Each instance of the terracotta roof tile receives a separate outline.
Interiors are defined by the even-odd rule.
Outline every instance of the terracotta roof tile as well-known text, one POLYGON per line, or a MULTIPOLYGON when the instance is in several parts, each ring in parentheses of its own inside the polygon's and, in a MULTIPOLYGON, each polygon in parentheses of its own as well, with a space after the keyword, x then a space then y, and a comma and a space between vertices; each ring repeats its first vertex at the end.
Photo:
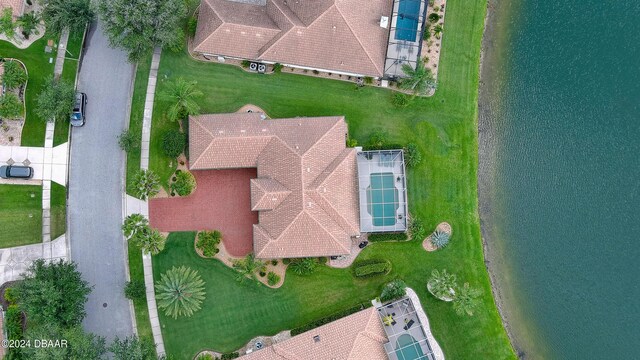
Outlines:
POLYGON ((25 6, 24 0, 0 0, 0 10, 3 10, 5 8, 11 8, 12 10, 13 17, 17 17, 22 15, 24 11, 24 4, 25 6))
POLYGON ((379 26, 380 17, 391 15, 392 2, 388 0, 267 0, 266 5, 251 5, 225 0, 202 0, 194 46, 195 51, 219 55, 266 61, 374 76, 382 76, 388 42, 389 30, 379 26))
POLYGON ((388 341, 377 312, 375 308, 369 308, 301 334, 284 341, 238 358, 244 360, 367 360, 384 360, 388 359, 383 345, 388 341))
POLYGON ((194 115, 190 120, 190 169, 197 170, 248 167, 257 167, 258 178, 251 181, 252 210, 259 210, 259 224, 254 225, 254 250, 258 258, 271 258, 339 255, 349 253, 351 237, 359 234, 359 210, 355 149, 346 149, 345 142, 347 127, 343 117, 296 118, 271 120, 262 120, 259 114, 239 114, 194 115))

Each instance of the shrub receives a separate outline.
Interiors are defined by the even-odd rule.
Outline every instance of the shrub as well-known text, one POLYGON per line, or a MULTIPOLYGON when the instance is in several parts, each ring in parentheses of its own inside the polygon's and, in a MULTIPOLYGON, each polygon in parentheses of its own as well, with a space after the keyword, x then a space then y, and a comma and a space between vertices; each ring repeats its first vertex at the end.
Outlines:
POLYGON ((456 290, 456 294, 453 303, 453 307, 457 315, 461 316, 465 315, 472 316, 474 315, 474 311, 479 307, 480 303, 479 298, 482 294, 481 289, 471 288, 468 283, 464 283, 462 287, 458 287, 456 290))
POLYGON ((356 147, 358 143, 356 139, 349 137, 347 137, 346 144, 347 147, 351 148, 356 147))
POLYGON ((319 257, 318 259, 318 263, 322 265, 326 264, 328 262, 328 258, 326 257, 319 257))
POLYGON ((146 291, 145 285, 143 281, 137 280, 129 281, 125 284, 124 293, 126 298, 132 300, 138 300, 144 298, 146 291))
POLYGON ((387 132, 381 129, 375 129, 369 136, 367 145, 367 149, 372 150, 379 150, 383 149, 388 142, 388 138, 389 136, 387 132))
POLYGON ((15 119, 21 117, 23 113, 23 105, 19 98, 15 94, 11 93, 7 93, 0 97, 0 118, 11 119, 15 119))
POLYGON ((208 354, 201 354, 197 356, 196 360, 214 360, 214 359, 213 355, 206 353, 208 354))
POLYGON ((23 339, 23 330, 22 323, 23 319, 22 312, 17 305, 10 305, 7 309, 5 316, 5 326, 9 339, 14 340, 23 339))
POLYGON ((367 308, 372 305, 369 303, 362 303, 347 309, 338 312, 331 315, 311 322, 291 330, 291 336, 295 336, 313 329, 326 324, 342 318, 367 308))
POLYGON ((280 63, 275 63, 273 66, 273 71, 276 73, 280 73, 283 67, 284 66, 280 63))
POLYGON ((410 142, 404 149, 404 156, 405 164, 409 167, 414 167, 420 164, 422 159, 422 155, 416 144, 410 142))
POLYGON ((401 279, 396 279, 386 284, 381 293, 380 298, 381 302, 387 302, 405 296, 406 292, 406 284, 401 279))
POLYGON ((313 73, 316 75, 320 74, 319 73, 319 71, 317 70, 313 70, 313 73))
POLYGON ((431 34, 430 27, 426 24, 425 23, 425 27, 423 31, 423 40, 428 41, 430 38, 431 34))
POLYGON ((202 252, 204 256, 208 257, 212 257, 216 255, 219 251, 218 246, 221 240, 221 233, 217 230, 212 231, 203 231, 198 234, 198 238, 196 244, 196 248, 202 252))
POLYGON ((244 69, 249 68, 251 62, 248 60, 242 60, 241 65, 244 69))
POLYGON ((383 241, 404 241, 408 239, 407 233, 403 232, 391 232, 389 233, 381 233, 369 234, 368 236, 368 240, 372 242, 383 241))
POLYGON ((133 183, 134 191, 134 195, 143 200, 147 200, 147 198, 155 196, 160 191, 160 185, 159 178, 153 171, 147 170, 142 169, 135 175, 133 183))
POLYGON ((315 271, 316 267, 316 262, 314 258, 298 258, 300 259, 295 259, 291 261, 289 267, 296 275, 300 275, 304 276, 309 275, 315 271))
POLYGON ((120 148, 124 151, 128 153, 130 151, 134 149, 139 148, 140 144, 140 137, 135 134, 130 130, 123 130, 121 134, 118 137, 118 144, 120 148))
POLYGON ((282 261, 284 265, 289 265, 291 263, 291 259, 289 258, 284 258, 282 261))
POLYGON ((274 267, 275 266, 278 264, 278 260, 274 259, 271 261, 271 263, 274 267))
POLYGON ((365 84, 369 85, 373 84, 373 78, 369 76, 365 76, 363 80, 365 84))
POLYGON ((435 231, 431 238, 431 243, 438 248, 442 248, 448 245, 450 238, 450 234, 438 230, 436 231, 435 231))
POLYGON ((416 217, 411 217, 411 219, 409 223, 409 229, 414 239, 420 239, 424 237, 425 233, 424 225, 420 219, 416 217))
POLYGON ((10 305, 16 304, 17 301, 16 292, 14 288, 13 288, 10 287, 5 289, 4 296, 5 299, 8 303, 10 305))
POLYGON ((274 286, 279 283, 280 279, 280 276, 277 274, 273 272, 269 272, 267 276, 268 282, 268 283, 270 286, 274 286))
POLYGON ((438 22, 440 19, 440 15, 436 13, 432 13, 428 15, 428 18, 429 22, 434 23, 438 22))
POLYGON ((181 172, 176 174, 176 181, 171 184, 171 190, 178 194, 180 196, 186 196, 190 194, 194 189, 196 185, 195 178, 190 172, 186 171, 181 172))
POLYGON ((354 275, 357 277, 370 277, 378 275, 382 275, 388 273, 391 269, 391 264, 388 260, 373 259, 368 260, 360 261, 354 264, 354 275))
POLYGON ((238 358, 240 356, 238 352, 233 352, 231 353, 225 353, 221 355, 220 359, 223 360, 229 360, 238 358))
POLYGON ((186 134, 179 131, 167 131, 163 136, 162 142, 163 150, 164 154, 169 157, 174 158, 178 157, 184 150, 186 143, 186 134))
POLYGON ((446 269, 439 271, 436 269, 434 269, 427 283, 427 288, 429 292, 437 298, 441 300, 449 301, 454 298, 455 293, 455 289, 457 286, 457 278, 455 274, 448 273, 446 269))
POLYGON ((405 107, 409 104, 410 100, 408 96, 406 94, 398 92, 395 92, 392 98, 392 104, 397 107, 405 107))
POLYGON ((18 61, 10 60, 4 63, 4 73, 1 77, 2 83, 9 89, 14 89, 19 87, 25 84, 27 80, 27 76, 26 72, 22 66, 18 61))
POLYGON ((197 29, 197 17, 193 16, 192 16, 188 19, 187 26, 187 33, 189 37, 194 37, 197 29))
POLYGON ((265 271, 260 271, 259 274, 260 277, 265 277, 267 275, 265 271))

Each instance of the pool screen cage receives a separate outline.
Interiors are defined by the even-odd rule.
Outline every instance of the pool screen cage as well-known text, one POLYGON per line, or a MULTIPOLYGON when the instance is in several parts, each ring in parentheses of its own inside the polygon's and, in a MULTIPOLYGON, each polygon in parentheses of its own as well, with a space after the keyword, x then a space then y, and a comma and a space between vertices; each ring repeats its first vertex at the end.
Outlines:
POLYGON ((376 150, 372 151, 358 151, 357 158, 361 232, 366 233, 393 232, 403 232, 407 230, 407 216, 408 212, 405 169, 403 150, 376 150))
POLYGON ((384 75, 388 78, 396 78, 403 77, 404 73, 402 69, 403 64, 409 64, 414 70, 420 57, 423 33, 425 22, 427 6, 426 0, 394 0, 389 39, 385 62, 385 68, 384 75))
POLYGON ((383 306, 378 309, 379 316, 388 339, 388 342, 384 344, 384 348, 389 360, 436 360, 433 350, 430 345, 425 331, 413 304, 409 298, 403 298, 395 302, 383 306))

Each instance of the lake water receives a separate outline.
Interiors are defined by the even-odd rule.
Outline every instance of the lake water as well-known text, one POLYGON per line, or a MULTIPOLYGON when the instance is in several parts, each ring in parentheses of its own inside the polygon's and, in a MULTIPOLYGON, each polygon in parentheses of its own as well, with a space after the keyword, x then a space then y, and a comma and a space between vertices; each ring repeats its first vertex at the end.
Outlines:
POLYGON ((587 0, 533 1, 513 0, 490 4, 491 16, 483 68, 480 102, 480 189, 481 215, 490 268, 500 289, 498 296, 518 350, 525 359, 640 359, 640 0, 601 1, 587 0))

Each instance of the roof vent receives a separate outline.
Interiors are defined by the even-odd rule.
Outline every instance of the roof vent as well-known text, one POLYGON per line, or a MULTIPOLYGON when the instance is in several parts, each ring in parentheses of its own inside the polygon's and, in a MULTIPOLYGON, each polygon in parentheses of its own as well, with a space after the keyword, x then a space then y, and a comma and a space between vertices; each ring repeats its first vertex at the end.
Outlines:
POLYGON ((247 131, 243 129, 240 130, 241 133, 245 133, 247 131))
POLYGON ((320 342, 320 336, 318 335, 317 335, 313 336, 314 343, 315 342, 317 343, 320 342))
POLYGON ((218 134, 222 134, 225 132, 222 130, 217 131, 220 133, 218 134))
POLYGON ((265 132, 268 130, 265 128, 264 128, 260 131, 265 132))
POLYGON ((380 27, 387 29, 388 27, 389 21, 389 17, 385 16, 382 16, 380 20, 380 27))

